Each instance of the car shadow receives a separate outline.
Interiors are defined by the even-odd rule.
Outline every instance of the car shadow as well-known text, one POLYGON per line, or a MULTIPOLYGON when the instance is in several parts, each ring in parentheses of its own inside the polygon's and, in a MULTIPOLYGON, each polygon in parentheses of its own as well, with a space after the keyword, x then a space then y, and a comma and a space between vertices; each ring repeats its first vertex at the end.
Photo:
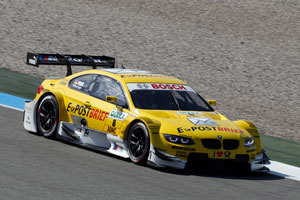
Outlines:
POLYGON ((241 180, 270 180, 268 181, 276 180, 280 180, 284 179, 284 177, 273 175, 267 172, 255 172, 243 171, 223 170, 208 169, 202 170, 183 170, 168 168, 163 168, 155 166, 152 164, 150 164, 149 167, 160 172, 173 174, 185 176, 197 176, 201 177, 220 178, 224 179, 241 180))
MULTIPOLYGON (((184 176, 195 176, 204 177, 217 178, 230 179, 235 180, 233 179, 246 180, 280 180, 285 178, 281 176, 279 176, 273 175, 269 173, 256 172, 240 171, 212 169, 195 170, 195 169, 186 170, 160 167, 150 162, 148 162, 146 166, 140 166, 138 167, 143 167, 151 169, 159 172, 184 176)), ((56 138, 48 138, 51 140, 55 140, 59 142, 65 143, 65 144, 80 148, 99 154, 114 158, 114 159, 118 159, 123 162, 126 162, 131 163, 131 161, 127 158, 123 158, 119 156, 111 154, 102 150, 98 150, 94 149, 88 147, 73 143, 72 142, 56 138)), ((32 132, 29 132, 29 133, 37 136, 41 136, 40 134, 32 132)))

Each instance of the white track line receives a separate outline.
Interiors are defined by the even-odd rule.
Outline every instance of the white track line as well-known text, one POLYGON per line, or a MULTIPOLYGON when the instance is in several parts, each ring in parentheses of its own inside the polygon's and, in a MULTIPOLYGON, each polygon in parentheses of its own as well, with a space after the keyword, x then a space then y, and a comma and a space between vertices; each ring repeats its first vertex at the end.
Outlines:
MULTIPOLYGON (((271 161, 271 164, 266 166, 272 171, 268 172, 273 175, 279 176, 285 178, 291 179, 293 180, 300 181, 300 168, 290 165, 282 163, 275 161, 271 161)), ((0 106, 12 109, 23 112, 25 110, 17 108, 1 104, 0 105, 0 106)))
POLYGON ((25 110, 17 108, 11 106, 3 105, 5 104, 0 104, 0 106, 12 109, 23 112, 25 110))
POLYGON ((292 179, 298 181, 300 181, 300 168, 293 166, 282 163, 275 161, 271 161, 271 165, 267 166, 271 171, 269 173, 274 175, 286 178, 292 179))

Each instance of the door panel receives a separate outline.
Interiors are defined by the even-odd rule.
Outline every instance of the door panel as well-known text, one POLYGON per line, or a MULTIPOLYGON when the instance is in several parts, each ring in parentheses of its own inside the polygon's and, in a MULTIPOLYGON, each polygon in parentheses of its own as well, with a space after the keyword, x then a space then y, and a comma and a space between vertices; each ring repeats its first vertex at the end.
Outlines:
POLYGON ((105 113, 109 113, 109 114, 106 118, 105 124, 103 128, 103 131, 109 133, 113 135, 119 135, 124 119, 127 117, 128 113, 122 112, 118 110, 117 106, 112 103, 106 102, 105 100, 107 95, 108 96, 116 96, 117 98, 117 105, 119 106, 123 106, 128 104, 121 86, 117 81, 109 77, 105 76, 99 76, 96 78, 96 82, 94 85, 93 89, 91 89, 91 93, 90 94, 99 100, 98 108, 103 110, 105 113))
POLYGON ((128 112, 123 112, 116 109, 116 105, 115 108, 112 110, 111 110, 107 120, 106 120, 104 128, 104 131, 109 133, 113 135, 119 135, 120 133, 120 131, 124 121, 128 115, 128 112))
MULTIPOLYGON (((117 96, 117 103, 122 106, 127 103, 124 93, 119 83, 115 80, 109 77, 98 75, 84 75, 79 77, 78 77, 71 80, 68 88, 66 88, 64 95, 67 113, 70 120, 74 125, 76 130, 77 130, 84 136, 88 136, 89 129, 92 129, 101 132, 105 132, 114 135, 118 135, 120 132, 123 123, 128 114, 127 112, 118 111, 117 106, 111 103, 104 101, 106 96, 117 96)), ((88 142, 89 140, 85 138, 84 141, 88 142)))
POLYGON ((73 91, 72 89, 67 89, 65 95, 65 102, 67 103, 66 108, 66 109, 71 119, 71 115, 74 115, 86 120, 86 128, 94 129, 99 131, 103 131, 103 127, 106 120, 109 114, 110 113, 100 108, 104 107, 102 103, 107 103, 100 100, 98 99, 82 93, 77 91, 73 91))

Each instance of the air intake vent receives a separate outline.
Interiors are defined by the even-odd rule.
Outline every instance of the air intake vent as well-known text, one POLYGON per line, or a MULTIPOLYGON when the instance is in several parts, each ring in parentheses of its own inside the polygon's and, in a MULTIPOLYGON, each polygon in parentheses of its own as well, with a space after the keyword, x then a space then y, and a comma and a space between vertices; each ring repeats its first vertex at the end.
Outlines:
POLYGON ((221 144, 220 140, 214 139, 203 139, 201 140, 204 147, 210 149, 219 149, 221 148, 221 144))
POLYGON ((225 139, 227 140, 223 140, 223 148, 226 150, 233 150, 238 148, 239 146, 239 140, 235 140, 225 139))

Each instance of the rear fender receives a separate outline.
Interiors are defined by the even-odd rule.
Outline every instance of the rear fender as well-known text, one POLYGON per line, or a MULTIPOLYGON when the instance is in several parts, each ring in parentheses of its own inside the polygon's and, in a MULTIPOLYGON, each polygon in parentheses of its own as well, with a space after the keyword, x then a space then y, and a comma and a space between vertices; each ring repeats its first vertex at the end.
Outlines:
POLYGON ((32 101, 26 101, 25 104, 24 108, 23 123, 24 128, 28 131, 32 132, 37 133, 36 116, 36 110, 38 103, 37 99, 32 101))
POLYGON ((59 121, 65 121, 69 122, 70 121, 68 116, 66 112, 62 112, 66 110, 66 109, 63 96, 61 92, 62 91, 57 90, 55 91, 50 91, 45 93, 41 95, 38 101, 38 104, 45 96, 52 95, 56 98, 56 99, 59 106, 59 121))

